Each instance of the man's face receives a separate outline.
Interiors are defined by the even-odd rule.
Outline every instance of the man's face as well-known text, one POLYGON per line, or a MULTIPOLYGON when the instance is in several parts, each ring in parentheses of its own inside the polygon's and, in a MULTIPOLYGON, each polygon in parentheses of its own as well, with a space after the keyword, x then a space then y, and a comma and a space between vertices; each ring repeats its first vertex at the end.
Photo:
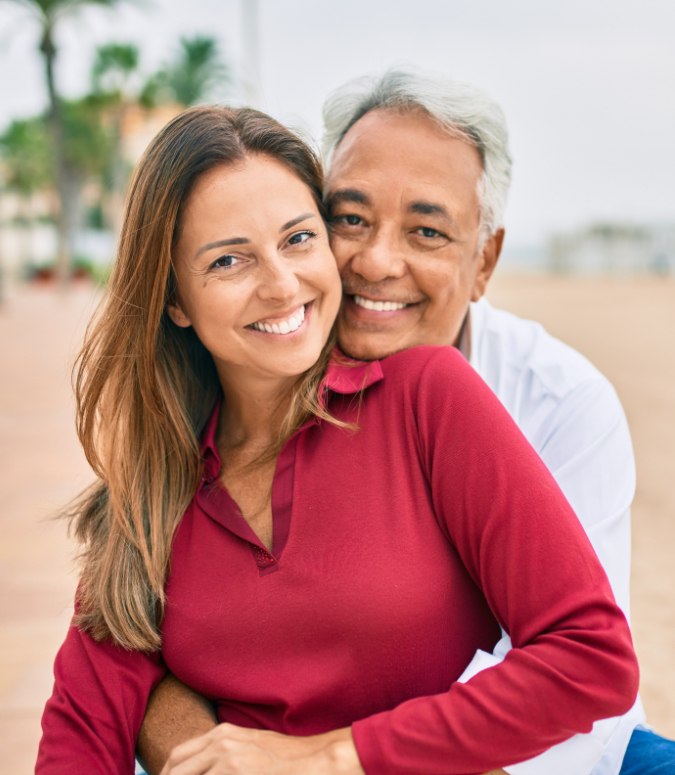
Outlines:
POLYGON ((332 246, 343 281, 343 303, 338 320, 339 344, 346 353, 363 360, 376 359, 419 344, 456 345, 470 300, 480 299, 497 259, 503 235, 501 231, 489 239, 479 253, 479 181, 483 171, 479 152, 467 142, 449 136, 422 112, 402 114, 387 110, 374 110, 364 116, 348 132, 336 150, 327 179, 326 191, 332 246))

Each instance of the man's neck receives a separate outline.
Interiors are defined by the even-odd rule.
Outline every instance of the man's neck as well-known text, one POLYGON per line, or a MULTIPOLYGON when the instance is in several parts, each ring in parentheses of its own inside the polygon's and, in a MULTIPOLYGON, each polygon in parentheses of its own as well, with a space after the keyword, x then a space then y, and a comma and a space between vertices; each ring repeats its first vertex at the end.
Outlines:
POLYGON ((469 307, 461 327, 457 341, 455 345, 469 362, 471 358, 471 307, 469 307))

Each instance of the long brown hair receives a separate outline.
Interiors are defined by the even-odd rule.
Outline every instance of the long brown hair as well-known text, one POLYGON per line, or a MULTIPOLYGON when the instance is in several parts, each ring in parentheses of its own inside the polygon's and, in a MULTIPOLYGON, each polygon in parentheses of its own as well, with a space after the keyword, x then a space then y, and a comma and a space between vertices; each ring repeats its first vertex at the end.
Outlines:
MULTIPOLYGON (((318 158, 297 136, 265 114, 247 108, 203 107, 188 110, 171 121, 152 141, 137 168, 130 187, 117 256, 106 294, 88 329, 76 371, 77 433, 98 481, 76 500, 69 511, 76 536, 83 545, 76 623, 98 639, 109 637, 129 649, 156 650, 161 646, 159 627, 163 616, 165 583, 173 535, 200 482, 201 471, 199 436, 220 389, 213 361, 191 328, 178 328, 165 311, 176 290, 171 255, 180 230, 182 209, 199 175, 215 166, 234 163, 253 153, 269 155, 285 164, 310 188, 321 213, 322 174, 318 158)), ((317 391, 328 360, 330 341, 318 362, 298 381, 282 430, 279 446, 312 414, 330 419, 322 408, 317 391)))

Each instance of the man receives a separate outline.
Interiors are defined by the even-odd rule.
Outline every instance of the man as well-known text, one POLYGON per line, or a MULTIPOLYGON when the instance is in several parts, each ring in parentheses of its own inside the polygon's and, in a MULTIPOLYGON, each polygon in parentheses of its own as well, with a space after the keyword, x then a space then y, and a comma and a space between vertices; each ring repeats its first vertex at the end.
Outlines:
MULTIPOLYGON (((618 602, 628 615, 630 548, 630 509, 635 483, 633 453, 624 414, 612 386, 588 361, 534 324, 492 308, 482 297, 500 254, 504 233, 502 222, 511 169, 504 115, 490 99, 470 87, 394 71, 377 80, 362 79, 348 84, 332 95, 325 106, 325 152, 330 164, 325 191, 332 245, 343 280, 344 299, 337 330, 342 350, 359 359, 375 359, 420 344, 457 346, 493 389, 556 478, 580 518, 608 574, 618 602)), ((643 718, 639 704, 626 717, 599 722, 591 735, 578 736, 526 763, 506 768, 512 773, 616 774, 631 740, 622 772, 664 773, 675 764, 675 745, 647 731, 633 731, 643 718), (631 750, 641 750, 637 762, 631 750)), ((510 646, 506 634, 493 655, 477 654, 462 680, 502 658, 510 646)), ((169 699, 158 703, 155 730, 180 706, 168 688, 169 699)), ((208 728, 213 722, 194 713, 192 729, 183 728, 180 739, 208 728)), ((155 760, 150 722, 141 737, 141 747, 155 760)))

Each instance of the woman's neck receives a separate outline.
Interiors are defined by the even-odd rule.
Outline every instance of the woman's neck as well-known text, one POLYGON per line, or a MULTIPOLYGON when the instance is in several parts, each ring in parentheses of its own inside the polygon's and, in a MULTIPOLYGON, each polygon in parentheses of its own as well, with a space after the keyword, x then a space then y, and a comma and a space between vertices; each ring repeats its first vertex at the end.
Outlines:
POLYGON ((234 383, 226 378, 220 380, 224 396, 223 406, 219 420, 217 444, 221 453, 236 449, 241 451, 249 449, 256 454, 263 453, 277 442, 280 429, 289 407, 293 386, 298 378, 278 380, 251 380, 244 384, 234 383))

